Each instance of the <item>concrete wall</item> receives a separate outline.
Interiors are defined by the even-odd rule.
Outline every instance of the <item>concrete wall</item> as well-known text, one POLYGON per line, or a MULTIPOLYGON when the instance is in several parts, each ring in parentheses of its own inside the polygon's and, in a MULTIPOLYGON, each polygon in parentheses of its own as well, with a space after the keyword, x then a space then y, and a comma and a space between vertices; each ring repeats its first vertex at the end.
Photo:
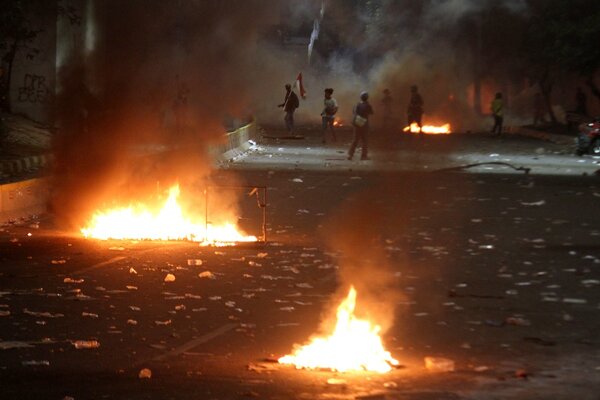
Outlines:
POLYGON ((0 224, 21 218, 25 218, 31 215, 42 213, 46 211, 46 205, 49 198, 49 187, 47 179, 31 179, 29 180, 0 185, 0 224))
POLYGON ((42 30, 33 41, 25 46, 21 46, 15 57, 10 89, 10 99, 13 112, 24 115, 33 120, 44 123, 49 123, 52 117, 51 106, 55 92, 56 72, 55 63, 57 7, 56 1, 49 1, 30 17, 31 29, 42 30))

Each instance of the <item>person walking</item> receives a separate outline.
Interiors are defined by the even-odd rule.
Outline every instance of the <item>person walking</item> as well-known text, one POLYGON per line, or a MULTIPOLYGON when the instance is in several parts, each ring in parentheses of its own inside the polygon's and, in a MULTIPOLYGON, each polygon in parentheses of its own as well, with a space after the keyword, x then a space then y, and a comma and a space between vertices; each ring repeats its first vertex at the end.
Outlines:
POLYGON ((324 108, 321 114, 322 118, 322 125, 323 133, 322 144, 326 143, 326 138, 327 130, 329 129, 332 135, 333 143, 337 141, 336 135, 334 130, 334 126, 335 116, 338 111, 338 104, 336 100, 332 97, 333 92, 334 92, 333 88, 326 88, 324 91, 324 108))
POLYGON ((408 126, 410 127, 412 123, 416 123, 419 128, 419 133, 422 138, 422 116, 424 112, 424 102, 422 97, 418 91, 418 87, 414 84, 411 88, 411 95, 409 103, 407 110, 408 122, 408 126))
POLYGON ((285 85, 286 93, 283 103, 278 105, 278 107, 283 108, 285 113, 284 122, 285 120, 286 127, 288 134, 292 135, 294 131, 294 114, 295 110, 299 107, 299 100, 296 94, 292 91, 290 83, 285 85))
POLYGON ((373 108, 368 101, 369 96, 367 92, 362 92, 360 96, 361 101, 354 107, 354 115, 353 119, 354 133, 354 138, 348 153, 348 160, 352 160, 354 153, 360 141, 362 146, 361 160, 368 160, 368 143, 369 121, 369 116, 374 114, 373 108))
POLYGON ((503 116, 504 112, 503 107, 504 107, 503 103, 502 94, 503 93, 497 92, 494 99, 491 103, 491 109, 494 120, 494 124, 491 133, 501 135, 503 126, 503 116))

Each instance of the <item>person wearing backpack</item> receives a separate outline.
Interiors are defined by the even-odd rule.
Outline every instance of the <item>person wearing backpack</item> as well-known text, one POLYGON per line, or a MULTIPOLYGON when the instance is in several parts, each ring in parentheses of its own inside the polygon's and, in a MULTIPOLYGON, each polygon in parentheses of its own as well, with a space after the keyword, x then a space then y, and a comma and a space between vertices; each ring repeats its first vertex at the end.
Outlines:
POLYGON ((354 126, 354 139, 349 150, 348 156, 348 160, 352 160, 354 153, 360 141, 362 146, 361 160, 368 160, 368 143, 369 121, 369 116, 374 114, 373 108, 368 101, 369 96, 367 92, 362 92, 360 96, 361 101, 354 107, 353 128, 354 126))
POLYGON ((284 119, 288 133, 293 135, 294 127, 294 114, 295 110, 299 107, 299 101, 298 96, 292 91, 290 83, 285 85, 286 93, 284 100, 284 103, 278 105, 278 107, 282 107, 284 109, 285 115, 284 119))

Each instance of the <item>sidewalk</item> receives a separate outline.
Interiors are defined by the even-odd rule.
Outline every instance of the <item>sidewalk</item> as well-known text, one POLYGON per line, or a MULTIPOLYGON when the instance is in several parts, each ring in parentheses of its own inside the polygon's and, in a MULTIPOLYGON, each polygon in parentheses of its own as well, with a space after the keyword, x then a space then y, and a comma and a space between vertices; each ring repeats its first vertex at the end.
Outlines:
POLYGON ((522 130, 511 132, 498 137, 485 133, 455 133, 448 135, 427 135, 421 140, 416 136, 402 134, 387 143, 374 131, 370 136, 369 161, 360 161, 358 149, 353 161, 346 160, 353 132, 348 128, 338 129, 338 142, 322 145, 320 128, 302 130, 302 140, 289 140, 281 129, 273 128, 262 136, 257 146, 229 163, 228 168, 237 169, 353 171, 419 171, 423 172, 449 170, 479 173, 522 173, 526 170, 535 175, 597 175, 600 170, 600 157, 574 155, 572 138, 566 137, 562 140, 549 136, 521 134, 522 130))

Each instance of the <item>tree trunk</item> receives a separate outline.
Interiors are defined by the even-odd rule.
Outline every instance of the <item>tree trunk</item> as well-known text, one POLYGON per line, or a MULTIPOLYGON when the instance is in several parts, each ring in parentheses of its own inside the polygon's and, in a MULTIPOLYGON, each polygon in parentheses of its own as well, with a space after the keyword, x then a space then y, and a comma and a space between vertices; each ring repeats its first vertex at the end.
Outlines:
POLYGON ((594 80, 594 74, 590 74, 587 79, 586 82, 592 93, 593 94, 595 95, 598 100, 600 100, 600 89, 596 84, 594 80))

